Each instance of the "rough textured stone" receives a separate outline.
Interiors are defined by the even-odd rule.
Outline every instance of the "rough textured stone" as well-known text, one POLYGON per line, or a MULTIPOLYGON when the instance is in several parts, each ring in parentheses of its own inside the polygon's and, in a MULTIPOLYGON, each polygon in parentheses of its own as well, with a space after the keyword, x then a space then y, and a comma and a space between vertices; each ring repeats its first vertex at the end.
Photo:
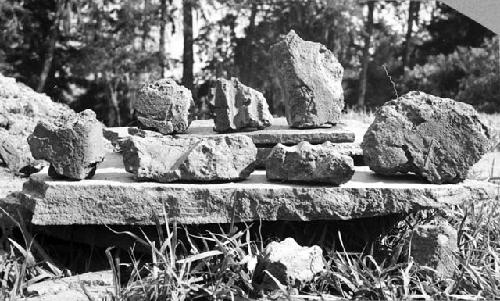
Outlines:
POLYGON ((377 110, 375 120, 366 132, 362 145, 365 160, 372 170, 380 174, 389 175, 412 172, 421 176, 433 183, 457 183, 466 178, 469 168, 481 159, 482 155, 489 151, 492 146, 491 131, 480 119, 476 111, 470 105, 418 92, 413 91, 395 100, 389 101, 377 110))
POLYGON ((66 301, 70 300, 75 301, 102 300, 106 300, 112 296, 112 292, 114 292, 113 279, 113 273, 109 271, 104 271, 88 273, 67 277, 47 280, 29 285, 27 289, 28 295, 31 296, 22 300, 35 301, 66 301), (85 287, 85 292, 82 287, 85 287))
MULTIPOLYGON (((330 147, 336 151, 340 154, 352 157, 356 164, 356 159, 362 160, 362 150, 359 142, 355 142, 353 143, 331 143, 330 147)), ((266 162, 268 157, 272 152, 273 148, 269 147, 259 147, 258 149, 255 166, 256 166, 256 169, 265 169, 266 162)), ((357 164, 360 165, 365 165, 363 164, 357 164)))
MULTIPOLYGON (((312 144, 320 144, 329 141, 333 143, 345 143, 355 141, 355 133, 365 133, 360 131, 359 122, 348 121, 329 128, 305 129, 290 129, 285 118, 275 118, 271 127, 261 130, 251 131, 237 133, 250 137, 256 146, 271 148, 279 143, 286 145, 294 145, 306 140, 312 144)), ((189 129, 189 135, 196 137, 207 137, 220 135, 214 131, 214 124, 213 120, 194 120, 189 129)), ((119 145, 123 141, 129 136, 129 128, 123 127, 115 127, 105 129, 105 135, 109 141, 115 145, 119 145)))
POLYGON ((266 175, 268 180, 274 180, 298 182, 321 183, 328 183, 338 185, 348 182, 352 177, 354 173, 354 165, 351 157, 339 154, 330 142, 326 142, 321 145, 312 145, 307 142, 300 142, 297 146, 287 147, 280 144, 274 147, 266 162, 266 175))
POLYGON ((28 175, 40 171, 47 163, 41 160, 35 160, 32 156, 26 138, 28 134, 26 133, 21 134, 19 133, 14 134, 0 127, 0 156, 6 166, 17 175, 28 175))
POLYGON ((106 140, 110 143, 113 149, 113 151, 120 152, 121 152, 122 145, 130 136, 129 132, 129 128, 125 127, 107 127, 103 129, 103 135, 106 140))
POLYGON ((436 224, 422 225, 418 226, 413 232, 411 243, 411 255, 416 263, 430 267, 437 271, 440 276, 445 277, 452 277, 458 266, 458 262, 454 253, 458 251, 457 240, 457 230, 455 229, 445 221, 440 221, 436 224))
POLYGON ((285 286, 289 284, 294 285, 296 281, 301 282, 308 282, 313 280, 314 276, 324 271, 325 266, 324 262, 322 249, 316 245, 309 247, 302 247, 292 238, 287 238, 280 242, 274 241, 267 245, 263 257, 259 258, 254 275, 253 283, 254 282, 269 288, 277 288, 276 282, 267 275, 264 271, 268 272, 276 278, 281 284, 285 286))
POLYGON ((0 161, 7 165, 11 171, 18 175, 29 174, 39 171, 47 163, 40 160, 35 160, 30 153, 28 144, 26 139, 33 131, 38 121, 43 120, 50 121, 55 119, 59 115, 67 113, 71 111, 67 106, 53 102, 44 94, 37 93, 30 88, 21 83, 17 83, 14 78, 5 77, 0 74, 0 161))
POLYGON ((103 125, 97 120, 94 112, 90 110, 86 110, 78 114, 69 114, 63 115, 52 123, 46 122, 39 122, 32 135, 29 136, 28 141, 32 153, 35 158, 47 160, 50 164, 49 172, 54 177, 63 177, 71 179, 83 179, 88 177, 92 177, 98 164, 103 161, 105 153, 106 141, 103 136, 103 125))
POLYGON ((148 129, 152 129, 164 134, 182 133, 187 131, 190 123, 189 111, 193 101, 191 93, 188 89, 183 86, 179 85, 172 79, 162 79, 144 85, 137 91, 137 99, 134 104, 134 108, 138 115, 138 120, 142 127, 148 129))
POLYGON ((271 53, 274 65, 284 98, 285 112, 290 127, 303 128, 318 127, 326 123, 335 124, 339 122, 341 112, 344 107, 343 89, 341 83, 344 70, 333 53, 324 46, 318 43, 303 40, 292 30, 280 41, 271 47, 271 53))
MULTIPOLYGON (((245 180, 235 183, 173 183, 137 182, 131 174, 126 172, 122 164, 107 168, 99 168, 92 180, 76 181, 63 181, 51 179, 46 173, 33 174, 23 188, 24 199, 20 200, 22 205, 33 213, 32 223, 40 225, 100 224, 117 225, 155 225, 151 215, 161 213, 165 203, 169 219, 186 224, 221 223, 231 223, 233 216, 235 222, 290 220, 295 221, 320 220, 343 220, 393 214, 402 214, 430 209, 443 210, 466 201, 473 201, 494 199, 497 195, 497 186, 489 182, 467 180, 463 183, 447 185, 428 184, 411 175, 403 175, 389 179, 381 178, 366 167, 355 167, 355 173, 351 181, 339 187, 314 185, 304 185, 267 182, 264 171, 255 171, 245 180)), ((121 157, 117 153, 111 155, 121 157)))
MULTIPOLYGON (((335 143, 353 142, 355 139, 355 132, 351 130, 352 126, 350 122, 343 123, 333 127, 327 127, 312 129, 290 129, 285 118, 275 118, 272 125, 267 129, 238 133, 250 137, 256 146, 261 147, 272 147, 279 143, 286 145, 294 145, 306 140, 312 144, 320 144, 328 141, 335 143)), ((189 130, 190 135, 203 136, 212 135, 217 134, 213 131, 214 125, 213 120, 195 120, 189 130)))
MULTIPOLYGON (((259 130, 248 132, 240 132, 239 134, 250 137, 258 149, 255 168, 265 169, 265 160, 270 153, 272 149, 278 142, 287 145, 294 145, 302 141, 307 141, 313 144, 320 144, 326 141, 334 142, 333 147, 341 153, 362 161, 362 151, 359 142, 349 143, 355 140, 354 134, 357 130, 361 138, 365 131, 358 131, 360 128, 359 123, 350 121, 344 124, 340 124, 335 127, 330 128, 308 129, 297 130, 289 128, 285 118, 276 118, 270 128, 265 130, 259 130), (350 131, 351 127, 354 131, 350 131)), ((121 146, 126 139, 130 137, 129 128, 123 127, 112 127, 104 129, 104 136, 114 147, 117 152, 121 151, 121 146)), ((207 137, 217 135, 213 130, 214 124, 212 120, 194 120, 189 129, 190 136, 201 137, 207 137)), ((183 138, 183 135, 178 136, 183 138)))
POLYGON ((159 137, 151 134, 144 137, 132 136, 122 144, 124 163, 126 170, 135 174, 138 180, 152 180, 160 182, 187 181, 221 181, 240 180, 246 178, 253 171, 257 150, 251 139, 243 135, 221 135, 204 138, 188 137, 159 137))
POLYGON ((273 118, 269 111, 267 102, 262 93, 244 85, 235 78, 230 79, 232 80, 220 79, 217 80, 215 99, 215 131, 220 132, 227 132, 252 129, 261 129, 268 127, 272 124, 273 118))

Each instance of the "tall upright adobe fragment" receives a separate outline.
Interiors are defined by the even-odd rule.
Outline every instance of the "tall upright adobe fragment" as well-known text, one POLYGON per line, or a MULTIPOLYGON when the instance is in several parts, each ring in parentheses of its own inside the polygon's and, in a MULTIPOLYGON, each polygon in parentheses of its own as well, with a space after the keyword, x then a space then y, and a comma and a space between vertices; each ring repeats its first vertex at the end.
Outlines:
POLYGON ((285 112, 289 126, 296 128, 313 128, 328 124, 335 124, 339 121, 341 112, 344 107, 344 97, 341 83, 344 69, 332 52, 322 44, 303 40, 292 30, 280 41, 271 47, 271 53, 276 73, 284 98, 285 112))
POLYGON ((217 81, 215 101, 215 131, 220 132, 227 132, 252 129, 262 129, 271 126, 273 118, 269 111, 267 102, 262 93, 244 85, 237 78, 232 78, 231 80, 219 79, 217 81))

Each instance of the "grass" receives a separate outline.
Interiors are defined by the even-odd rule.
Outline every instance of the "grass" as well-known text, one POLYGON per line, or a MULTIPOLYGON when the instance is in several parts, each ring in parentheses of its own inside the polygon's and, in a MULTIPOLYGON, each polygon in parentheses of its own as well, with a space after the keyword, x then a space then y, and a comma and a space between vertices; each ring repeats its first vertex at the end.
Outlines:
MULTIPOLYGON (((422 212, 408 216, 389 233, 361 252, 351 252, 344 247, 342 236, 338 233, 340 244, 336 249, 325 250, 326 269, 309 282, 281 283, 273 277, 278 290, 270 291, 259 283, 256 268, 257 261, 265 256, 263 237, 251 232, 252 227, 248 226, 239 229, 232 224, 228 231, 221 228, 218 233, 207 232, 202 235, 189 233, 187 229, 173 221, 156 218, 157 240, 149 239, 145 233, 139 235, 129 232, 113 232, 132 237, 136 242, 149 250, 149 258, 135 256, 134 248, 130 249, 131 263, 122 263, 109 248, 106 252, 114 277, 114 288, 106 300, 427 300, 487 300, 500 299, 500 199, 468 203, 446 212, 422 212), (412 259, 409 246, 413 231, 416 226, 428 223, 439 218, 445 219, 458 231, 457 250, 454 255, 458 265, 451 278, 440 277, 431 267, 421 266, 412 259), (182 233, 187 239, 179 239, 182 233)), ((13 300, 26 295, 29 285, 38 281, 57 276, 59 270, 44 261, 37 264, 34 239, 23 233, 23 246, 10 238, 8 251, 0 255, 0 298, 13 300)), ((25 229, 22 224, 16 223, 17 228, 25 229)), ((167 216, 165 210, 161 216, 167 216)))
POLYGON ((373 248, 357 253, 349 252, 341 245, 340 250, 328 250, 325 257, 326 269, 309 282, 299 283, 281 283, 273 277, 278 290, 269 291, 257 281, 255 263, 265 255, 262 241, 251 241, 250 226, 239 230, 233 227, 227 234, 222 229, 220 235, 210 232, 202 236, 187 234, 189 238, 187 246, 177 239, 177 231, 186 231, 181 227, 165 220, 163 226, 157 225, 160 239, 156 242, 129 232, 115 232, 131 236, 151 251, 151 262, 144 262, 132 256, 132 264, 120 264, 107 252, 115 277, 114 300, 275 300, 472 300, 485 300, 500 299, 500 211, 498 198, 490 201, 468 203, 445 214, 441 212, 423 212, 409 216, 396 227, 392 233, 380 239, 375 247, 384 251, 382 256, 375 255, 373 248), (414 228, 437 218, 446 218, 458 232, 458 248, 454 255, 459 264, 452 278, 444 278, 430 267, 418 265, 411 257, 409 245, 414 228), (120 267, 127 267, 128 275, 123 275, 120 267), (123 283, 124 276, 130 280, 123 283))
MULTIPOLYGON (((2 208, 0 208, 0 213, 9 219, 11 224, 15 227, 20 230, 23 240, 22 245, 12 238, 7 238, 3 250, 0 247, 0 300, 16 300, 19 298, 27 296, 27 289, 29 285, 44 280, 62 276, 62 271, 55 266, 52 261, 35 240, 27 231, 23 221, 17 221, 2 208), (33 250, 36 249, 39 258, 43 256, 44 260, 37 261, 33 250)), ((6 232, 6 226, 0 221, 2 232, 6 232)))
POLYGON ((119 264, 108 250, 107 254, 115 277, 115 292, 113 296, 115 300, 128 300, 136 298, 151 300, 188 300, 200 298, 215 300, 232 299, 236 296, 247 297, 255 294, 256 290, 251 281, 254 263, 261 250, 250 238, 249 228, 240 231, 233 228, 226 234, 221 228, 221 235, 209 232, 207 236, 197 236, 186 233, 188 240, 188 246, 178 240, 177 232, 188 230, 180 227, 174 222, 172 228, 165 218, 163 226, 157 221, 159 241, 152 241, 144 233, 142 238, 130 232, 113 232, 130 236, 151 251, 151 262, 143 263, 132 255, 132 264, 119 264), (131 272, 127 276, 128 280, 124 286, 120 286, 122 266, 131 272))

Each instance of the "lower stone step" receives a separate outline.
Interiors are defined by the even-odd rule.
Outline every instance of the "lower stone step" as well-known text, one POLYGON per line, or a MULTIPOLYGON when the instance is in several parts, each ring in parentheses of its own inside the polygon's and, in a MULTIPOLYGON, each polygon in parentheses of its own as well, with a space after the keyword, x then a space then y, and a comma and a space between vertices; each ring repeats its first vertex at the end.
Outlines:
POLYGON ((355 167, 355 173, 351 181, 339 187, 320 185, 300 185, 270 182, 266 180, 265 171, 255 171, 245 181, 230 183, 173 183, 165 184, 150 182, 136 182, 131 174, 124 170, 120 154, 109 154, 103 167, 98 169, 93 179, 80 181, 63 181, 51 179, 46 172, 32 175, 24 185, 19 202, 31 215, 31 222, 36 225, 96 225, 100 224, 117 225, 154 225, 153 215, 162 216, 164 206, 170 221, 174 220, 186 224, 229 223, 234 222, 287 220, 294 221, 327 220, 342 220, 413 212, 425 209, 443 209, 462 202, 495 198, 498 186, 487 182, 468 180, 463 183, 444 185, 427 184, 413 175, 403 175, 389 178, 377 176, 366 167, 362 166, 355 167))

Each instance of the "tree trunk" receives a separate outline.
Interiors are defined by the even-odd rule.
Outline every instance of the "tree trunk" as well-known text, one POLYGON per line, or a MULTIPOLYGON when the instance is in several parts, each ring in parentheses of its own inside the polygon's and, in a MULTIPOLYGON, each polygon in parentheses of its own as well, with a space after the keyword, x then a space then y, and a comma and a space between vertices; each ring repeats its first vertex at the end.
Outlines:
POLYGON ((358 106, 363 107, 365 103, 367 84, 367 75, 368 67, 370 59, 370 54, 371 40, 373 32, 374 14, 374 5, 375 5, 374 1, 367 2, 368 8, 368 13, 367 20, 365 24, 365 31, 366 29, 364 40, 364 46, 362 60, 362 68, 359 80, 359 85, 358 106))
POLYGON ((53 22, 51 26, 47 46, 48 46, 45 53, 41 72, 39 78, 39 82, 37 88, 37 92, 43 92, 49 72, 52 66, 56 45, 57 40, 59 36, 59 21, 62 9, 63 9, 63 5, 60 1, 56 1, 55 14, 53 22))
POLYGON ((252 86, 253 72, 253 66, 254 38, 256 22, 256 17, 258 9, 258 5, 255 1, 252 4, 248 30, 246 38, 246 43, 247 51, 246 49, 247 59, 245 69, 241 74, 242 80, 245 84, 252 86))
POLYGON ((184 86, 191 90, 193 89, 194 80, 193 69, 194 62, 193 43, 194 42, 193 33, 192 0, 183 0, 183 31, 184 39, 183 62, 183 76, 182 81, 184 86))
POLYGON ((149 23, 149 18, 150 11, 149 13, 150 7, 150 0, 144 0, 144 8, 143 19, 144 17, 143 23, 142 42, 142 43, 141 47, 144 52, 146 49, 147 40, 149 35, 150 28, 149 23))
POLYGON ((108 103, 107 105, 108 109, 107 112, 108 126, 112 127, 113 126, 120 126, 121 122, 119 105, 117 91, 117 83, 113 83, 113 81, 105 71, 103 77, 104 82, 107 89, 107 99, 108 103))
POLYGON ((108 116, 109 126, 120 126, 121 124, 121 120, 119 104, 118 100, 117 91, 115 86, 112 82, 108 82, 109 101, 109 105, 110 109, 108 112, 108 116))
POLYGON ((412 39, 413 27, 414 23, 418 22, 420 6, 420 1, 410 1, 409 5, 408 22, 408 26, 405 38, 402 61, 403 64, 402 67, 404 73, 405 68, 408 67, 413 68, 412 64, 410 60, 411 45, 412 39))
POLYGON ((498 35, 497 35, 498 51, 498 73, 500 76, 500 34, 498 35))
POLYGON ((159 63, 161 70, 161 78, 164 78, 166 74, 166 50, 165 48, 166 40, 167 10, 167 0, 160 0, 160 29, 159 52, 159 63))

